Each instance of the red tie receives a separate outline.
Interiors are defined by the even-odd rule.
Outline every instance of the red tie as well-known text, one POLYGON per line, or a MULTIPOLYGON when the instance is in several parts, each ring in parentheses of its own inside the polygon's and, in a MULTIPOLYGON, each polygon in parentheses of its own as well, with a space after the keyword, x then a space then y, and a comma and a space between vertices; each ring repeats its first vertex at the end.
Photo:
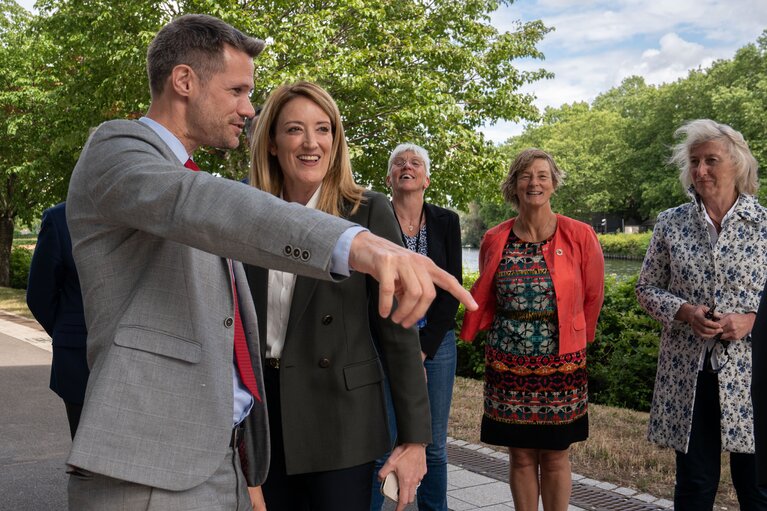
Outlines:
POLYGON ((190 158, 184 163, 185 167, 191 170, 195 171, 199 171, 200 169, 194 161, 190 158))
POLYGON ((234 301, 234 351, 236 364, 241 380, 250 393, 260 402, 261 398, 259 393, 255 374, 254 373, 251 361, 238 304, 237 291, 234 275, 230 261, 230 274, 232 278, 232 286, 234 301))
MULTIPOLYGON (((232 284, 233 297, 234 301, 234 346, 235 362, 242 382, 250 393, 261 403, 261 398, 259 393, 256 379, 252 365, 239 309, 236 286, 231 261, 226 261, 228 262, 232 284)), ((185 168, 195 171, 201 170, 190 157, 184 164, 185 168)))

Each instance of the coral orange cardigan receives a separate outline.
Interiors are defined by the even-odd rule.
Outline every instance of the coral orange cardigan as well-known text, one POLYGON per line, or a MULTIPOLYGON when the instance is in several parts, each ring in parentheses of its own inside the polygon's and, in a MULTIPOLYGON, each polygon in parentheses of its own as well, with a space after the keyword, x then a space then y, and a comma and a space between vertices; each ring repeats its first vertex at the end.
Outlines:
MULTIPOLYGON (((586 347, 586 343, 594 340, 596 326, 604 295, 604 261, 602 251, 594 231, 589 225, 557 214, 558 225, 552 240, 543 249, 544 259, 549 270, 556 294, 559 329, 559 354, 573 353, 586 347)), ((489 329, 495 316, 496 303, 495 274, 500 263, 504 247, 516 219, 510 219, 487 231, 480 245, 479 266, 480 275, 470 291, 480 307, 474 312, 466 312, 460 334, 461 339, 471 342, 479 331, 489 329)))

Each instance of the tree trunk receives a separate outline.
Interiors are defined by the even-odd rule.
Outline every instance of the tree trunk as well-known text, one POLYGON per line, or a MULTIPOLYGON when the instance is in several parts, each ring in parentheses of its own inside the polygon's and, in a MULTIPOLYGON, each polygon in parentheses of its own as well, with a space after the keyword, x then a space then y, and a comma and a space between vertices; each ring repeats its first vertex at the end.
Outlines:
POLYGON ((12 247, 14 231, 14 218, 4 214, 0 216, 0 286, 9 287, 10 283, 10 258, 12 247))

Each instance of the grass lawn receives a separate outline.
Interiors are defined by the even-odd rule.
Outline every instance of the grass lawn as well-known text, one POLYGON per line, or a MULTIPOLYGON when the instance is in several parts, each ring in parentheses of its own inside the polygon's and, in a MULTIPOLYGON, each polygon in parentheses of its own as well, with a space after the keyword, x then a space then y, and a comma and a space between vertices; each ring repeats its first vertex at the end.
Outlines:
POLYGON ((0 310, 2 310, 26 317, 30 319, 35 319, 27 307, 25 298, 26 292, 25 290, 4 287, 0 287, 0 310))
MULTIPOLYGON (((649 414, 620 408, 589 404, 590 437, 587 441, 573 445, 571 451, 572 471, 584 476, 645 492, 657 497, 673 500, 673 491, 675 471, 674 451, 670 449, 661 449, 645 440, 649 414)), ((483 385, 481 381, 457 377, 454 389, 450 420, 448 431, 449 436, 476 444, 482 444, 479 440, 479 428, 483 405, 483 385)), ((729 471, 729 455, 722 455, 722 476, 715 509, 720 510, 739 510, 729 471)), ((503 447, 486 445, 494 450, 505 451, 503 447)))
MULTIPOLYGON (((571 455, 573 472, 595 479, 627 487, 656 496, 673 500, 674 468, 674 454, 672 450, 657 448, 646 440, 648 414, 631 410, 591 404, 589 408, 590 414, 590 438, 585 442, 573 445, 571 455)), ((481 445, 479 429, 483 404, 482 381, 456 377, 448 434, 452 437, 481 445)), ((729 471, 729 455, 722 455, 722 480, 717 498, 717 510, 737 510, 738 506, 729 471)), ((34 319, 25 304, 25 291, 0 287, 0 309, 34 319)), ((505 449, 497 446, 487 446, 500 451, 505 449)))

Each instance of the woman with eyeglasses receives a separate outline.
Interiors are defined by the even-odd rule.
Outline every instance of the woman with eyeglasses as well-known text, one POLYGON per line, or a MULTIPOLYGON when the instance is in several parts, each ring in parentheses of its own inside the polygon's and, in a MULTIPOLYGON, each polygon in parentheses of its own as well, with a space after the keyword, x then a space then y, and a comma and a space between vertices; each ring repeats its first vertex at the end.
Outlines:
MULTIPOLYGON (((425 202, 424 194, 430 183, 430 160, 427 150, 415 144, 399 144, 390 154, 386 183, 392 190, 392 209, 399 224, 403 242, 407 248, 430 258, 441 268, 452 274, 458 281, 462 283, 462 249, 459 217, 455 212, 425 202)), ((426 372, 432 427, 432 442, 426 446, 427 471, 417 491, 418 510, 423 511, 447 511, 447 430, 457 358, 454 327, 458 301, 449 294, 439 289, 425 317, 418 322, 421 355, 426 372)), ((394 410, 387 395, 390 427, 393 437, 397 437, 394 410)), ((373 491, 371 511, 380 511, 383 499, 379 492, 373 491)), ((377 467, 382 466, 384 459, 377 461, 377 467)))
POLYGON ((757 202, 757 163, 742 135, 729 126, 706 119, 690 121, 678 129, 674 135, 685 138, 674 147, 670 161, 679 167, 681 181, 690 196, 690 202, 663 212, 659 215, 635 290, 641 306, 663 325, 648 437, 653 442, 676 450, 676 477, 674 507, 676 511, 712 510, 719 482, 721 451, 729 451, 732 477, 741 510, 767 510, 767 490, 757 487, 754 454, 754 423, 751 399, 752 345, 750 334, 767 274, 767 210, 757 202))

